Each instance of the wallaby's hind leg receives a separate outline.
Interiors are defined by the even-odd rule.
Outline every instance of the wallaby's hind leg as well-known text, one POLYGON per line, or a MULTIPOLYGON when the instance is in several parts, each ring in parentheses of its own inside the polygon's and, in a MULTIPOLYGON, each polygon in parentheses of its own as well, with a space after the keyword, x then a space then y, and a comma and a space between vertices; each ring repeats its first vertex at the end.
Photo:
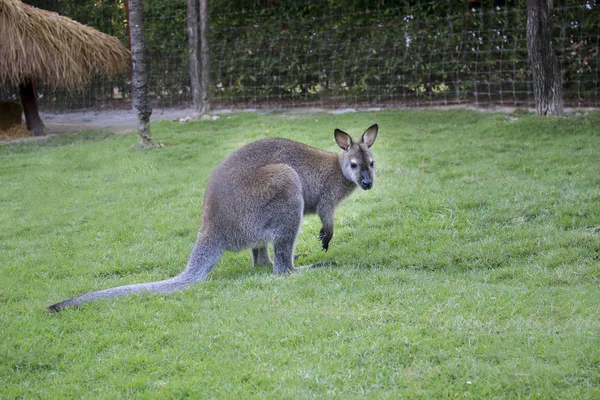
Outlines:
POLYGON ((274 274, 285 274, 293 272, 294 268, 294 251, 296 243, 296 239, 299 233, 301 222, 303 217, 302 213, 303 207, 302 199, 300 198, 296 205, 290 208, 286 216, 286 224, 280 227, 278 234, 273 242, 274 248, 274 274))
POLYGON ((295 243, 295 237, 291 238, 282 238, 274 243, 274 268, 273 270, 275 274, 285 274, 293 272, 294 268, 293 261, 293 254, 295 243))
POLYGON ((261 247, 257 247, 252 249, 252 258, 254 267, 266 265, 270 266, 274 264, 273 263, 269 255, 268 246, 263 246, 261 247))
POLYGON ((294 268, 294 252, 297 236, 299 232, 302 219, 302 203, 301 200, 297 210, 290 210, 287 216, 285 226, 281 226, 278 234, 273 243, 274 247, 274 274, 284 274, 293 272, 294 268))

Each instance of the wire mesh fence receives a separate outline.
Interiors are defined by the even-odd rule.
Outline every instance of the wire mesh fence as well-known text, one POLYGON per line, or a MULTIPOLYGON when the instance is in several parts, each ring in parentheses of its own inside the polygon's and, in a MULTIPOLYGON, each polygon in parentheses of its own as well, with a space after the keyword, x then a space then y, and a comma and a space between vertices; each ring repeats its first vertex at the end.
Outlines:
MULTIPOLYGON (((209 2, 212 94, 214 107, 284 107, 307 106, 339 107, 346 106, 425 106, 467 104, 479 106, 533 106, 533 86, 527 58, 526 31, 526 9, 524 0, 478 1, 417 1, 349 0, 341 1, 221 0, 209 2)), ((185 0, 146 0, 144 4, 146 41, 150 91, 155 107, 185 107, 191 105, 185 0)), ((564 73, 564 96, 566 105, 600 107, 599 85, 600 75, 600 8, 595 0, 555 0, 554 17, 555 45, 564 73)), ((113 78, 98 77, 86 87, 74 92, 38 87, 40 107, 47 110, 71 110, 81 108, 130 107, 131 80, 128 75, 113 78)), ((41 0, 30 2, 36 6, 57 12, 116 36, 127 46, 126 14, 123 0, 41 0)), ((16 89, 6 86, 1 89, 0 96, 7 99, 16 97, 16 89)))

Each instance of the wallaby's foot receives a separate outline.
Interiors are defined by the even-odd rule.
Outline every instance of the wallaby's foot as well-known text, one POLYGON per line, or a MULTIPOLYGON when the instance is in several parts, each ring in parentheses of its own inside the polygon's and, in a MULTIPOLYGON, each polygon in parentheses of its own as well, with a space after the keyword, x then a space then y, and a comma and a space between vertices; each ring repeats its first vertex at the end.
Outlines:
POLYGON ((293 239, 289 240, 284 239, 274 243, 274 261, 273 272, 276 274, 288 274, 294 271, 293 255, 294 247, 294 243, 293 239))
POLYGON ((279 269, 273 272, 275 273, 273 274, 278 275, 288 275, 294 272, 295 269, 279 269))
POLYGON ((298 267, 294 268, 294 271, 298 271, 298 272, 310 269, 320 268, 323 267, 335 266, 339 265, 335 261, 333 262, 327 262, 311 264, 310 265, 298 267))
POLYGON ((273 263, 269 255, 268 247, 264 246, 265 247, 252 248, 252 258, 254 267, 261 266, 273 266, 273 263))
POLYGON ((302 257, 308 256, 308 253, 304 252, 306 253, 296 254, 294 257, 294 261, 296 261, 302 257))

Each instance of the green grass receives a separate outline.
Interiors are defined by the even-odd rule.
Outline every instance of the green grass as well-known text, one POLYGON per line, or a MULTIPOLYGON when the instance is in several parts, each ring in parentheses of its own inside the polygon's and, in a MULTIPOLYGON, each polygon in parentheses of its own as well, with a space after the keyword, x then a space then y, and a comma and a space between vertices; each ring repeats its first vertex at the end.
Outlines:
POLYGON ((541 119, 523 113, 512 123, 504 115, 465 111, 411 111, 369 112, 340 115, 315 114, 292 118, 283 113, 224 115, 217 121, 180 124, 162 121, 153 125, 153 136, 166 146, 152 151, 131 150, 137 136, 90 132, 28 143, 0 145, 0 336, 0 399, 17 398, 288 398, 553 398, 600 399, 600 114, 541 119), (356 135, 376 121, 381 129, 374 150, 378 171, 373 191, 358 191, 341 205, 336 214, 336 232, 327 254, 320 251, 318 217, 305 219, 296 252, 308 254, 298 264, 336 260, 341 266, 303 272, 287 277, 274 277, 267 268, 252 269, 249 251, 225 254, 208 281, 173 295, 152 295, 100 302, 49 316, 42 311, 45 306, 89 290, 165 278, 182 271, 197 233, 205 184, 212 169, 225 156, 249 141, 266 136, 283 136, 334 151, 333 130, 338 127, 356 135))

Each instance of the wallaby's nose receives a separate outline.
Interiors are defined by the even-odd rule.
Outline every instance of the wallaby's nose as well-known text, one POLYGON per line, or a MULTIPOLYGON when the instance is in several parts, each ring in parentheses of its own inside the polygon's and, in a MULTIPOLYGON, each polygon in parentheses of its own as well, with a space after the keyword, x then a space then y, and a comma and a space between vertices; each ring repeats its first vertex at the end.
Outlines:
POLYGON ((361 182, 361 186, 364 190, 368 190, 372 188, 373 184, 373 181, 370 179, 362 179, 361 182))

